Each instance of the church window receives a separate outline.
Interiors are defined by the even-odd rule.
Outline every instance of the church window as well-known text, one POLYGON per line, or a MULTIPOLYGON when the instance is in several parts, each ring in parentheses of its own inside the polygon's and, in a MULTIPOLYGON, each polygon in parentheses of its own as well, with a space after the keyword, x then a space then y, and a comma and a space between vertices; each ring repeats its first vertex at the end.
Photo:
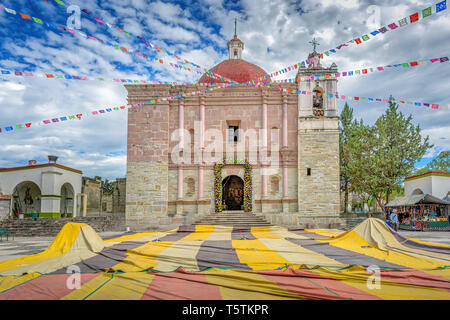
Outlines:
POLYGON ((307 176, 311 176, 311 168, 307 168, 307 176))
POLYGON ((234 50, 234 59, 237 59, 238 57, 238 51, 236 50, 234 50))
POLYGON ((186 191, 187 195, 193 195, 195 192, 195 180, 192 178, 187 178, 186 181, 186 187, 187 185, 186 191))
POLYGON ((275 193, 279 193, 279 178, 276 176, 272 176, 270 181, 271 183, 271 192, 277 194, 275 193))
POLYGON ((231 142, 238 142, 239 140, 239 126, 229 126, 228 129, 228 141, 231 142))

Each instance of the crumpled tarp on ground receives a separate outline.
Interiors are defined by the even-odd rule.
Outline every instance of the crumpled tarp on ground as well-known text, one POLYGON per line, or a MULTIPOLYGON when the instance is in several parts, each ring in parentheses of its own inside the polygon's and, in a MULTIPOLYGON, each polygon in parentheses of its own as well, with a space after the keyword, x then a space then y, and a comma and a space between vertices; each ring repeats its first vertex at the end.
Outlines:
POLYGON ((243 300, 304 299, 433 299, 450 299, 450 246, 427 243, 402 237, 379 219, 370 218, 349 231, 312 229, 300 230, 289 230, 278 226, 245 228, 207 225, 185 226, 170 230, 127 234, 117 238, 102 240, 89 225, 77 223, 67 223, 47 249, 42 253, 0 262, 0 299, 67 299, 71 300, 94 299, 183 299, 210 300, 233 299, 243 300), (67 282, 72 275, 67 273, 68 267, 76 265, 81 272, 80 289, 68 289, 67 282), (379 268, 379 289, 374 288, 374 275, 369 269, 379 268))

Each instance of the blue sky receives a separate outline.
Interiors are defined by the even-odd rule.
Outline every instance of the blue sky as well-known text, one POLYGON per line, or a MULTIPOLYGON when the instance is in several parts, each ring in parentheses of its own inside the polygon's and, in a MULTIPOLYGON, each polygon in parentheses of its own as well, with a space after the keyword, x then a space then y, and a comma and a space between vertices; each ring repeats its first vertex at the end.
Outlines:
MULTIPOLYGON (((320 42, 319 51, 329 49, 439 2, 415 1, 304 0, 300 1, 273 0, 269 1, 252 0, 236 1, 205 0, 195 1, 100 0, 85 1, 72 0, 71 4, 76 4, 106 21, 204 67, 209 68, 227 58, 227 42, 234 34, 234 19, 238 17, 238 36, 245 44, 244 59, 256 64, 269 72, 305 59, 312 49, 308 42, 314 37, 320 42), (380 24, 376 26, 370 9, 375 3, 379 12, 380 24)), ((78 76, 187 82, 197 82, 199 75, 152 63, 96 42, 62 32, 53 31, 0 10, 0 69, 33 72, 37 74, 58 73, 78 76)), ((23 166, 31 159, 45 162, 49 153, 59 155, 59 163, 82 170, 87 177, 97 175, 111 179, 126 176, 126 112, 120 111, 85 120, 54 124, 0 134, 0 167, 23 166)), ((55 117, 126 104, 126 91, 120 83, 23 77, 0 76, 0 127, 31 121, 35 122, 55 117)), ((327 66, 335 61, 340 71, 449 56, 450 20, 447 9, 424 20, 377 37, 358 46, 346 48, 322 61, 327 66)), ((388 71, 340 80, 338 86, 340 94, 380 98, 387 98, 392 95, 397 98, 448 105, 450 101, 449 87, 450 62, 396 71, 388 71)), ((450 110, 437 110, 400 105, 400 112, 413 115, 414 122, 419 125, 435 146, 418 165, 423 165, 443 150, 450 150, 450 110)), ((0 0, 0 5, 64 26, 70 14, 52 0, 0 0)), ((139 40, 95 22, 88 16, 82 13, 80 30, 97 38, 126 46, 150 55, 156 54, 139 40)), ((386 104, 349 101, 356 117, 372 124, 384 111, 386 104)), ((339 100, 339 109, 343 108, 343 102, 339 100)), ((293 72, 284 77, 294 77, 293 72)))

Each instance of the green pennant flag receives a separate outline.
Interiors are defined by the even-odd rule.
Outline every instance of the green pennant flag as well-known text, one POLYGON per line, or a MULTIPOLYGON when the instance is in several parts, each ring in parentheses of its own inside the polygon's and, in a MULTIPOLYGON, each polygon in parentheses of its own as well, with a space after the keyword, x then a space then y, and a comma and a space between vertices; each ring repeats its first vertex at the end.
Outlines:
POLYGON ((427 8, 422 10, 422 14, 423 18, 430 16, 432 13, 432 8, 430 7, 427 8))
POLYGON ((363 41, 366 41, 370 39, 371 38, 367 35, 363 35, 362 38, 363 41))
POLYGON ((63 1, 59 0, 55 0, 55 2, 63 6, 67 6, 66 5, 63 1))
POLYGON ((16 129, 20 129, 24 128, 24 125, 20 124, 18 125, 16 125, 16 129))
POLYGON ((99 81, 104 81, 104 78, 98 78, 99 81))
POLYGON ((75 115, 72 115, 68 117, 70 119, 68 120, 72 120, 76 119, 76 116, 75 115))
POLYGON ((355 74, 360 75, 360 70, 355 70, 355 74))
POLYGON ((366 97, 360 97, 361 100, 366 100, 368 98, 366 97))
POLYGON ((118 50, 120 50, 120 46, 116 44, 115 46, 114 44, 114 48, 118 50))
POLYGON ((404 63, 403 62, 402 67, 409 67, 409 63, 404 63))
POLYGON ((114 107, 113 110, 118 111, 120 109, 118 107, 114 107))
POLYGON ((33 17, 33 19, 36 23, 43 24, 42 20, 38 18, 33 17))
POLYGON ((328 56, 329 56, 329 52, 327 51, 324 53, 328 56))
POLYGON ((55 75, 56 78, 63 78, 63 75, 55 75))

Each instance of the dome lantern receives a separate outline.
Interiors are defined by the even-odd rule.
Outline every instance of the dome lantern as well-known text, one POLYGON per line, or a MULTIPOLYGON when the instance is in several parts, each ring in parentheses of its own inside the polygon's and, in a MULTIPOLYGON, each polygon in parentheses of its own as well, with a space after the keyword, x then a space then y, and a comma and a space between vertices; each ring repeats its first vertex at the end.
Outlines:
POLYGON ((244 49, 244 44, 237 36, 237 19, 235 19, 235 27, 234 38, 228 42, 229 59, 242 59, 242 52, 244 49))

